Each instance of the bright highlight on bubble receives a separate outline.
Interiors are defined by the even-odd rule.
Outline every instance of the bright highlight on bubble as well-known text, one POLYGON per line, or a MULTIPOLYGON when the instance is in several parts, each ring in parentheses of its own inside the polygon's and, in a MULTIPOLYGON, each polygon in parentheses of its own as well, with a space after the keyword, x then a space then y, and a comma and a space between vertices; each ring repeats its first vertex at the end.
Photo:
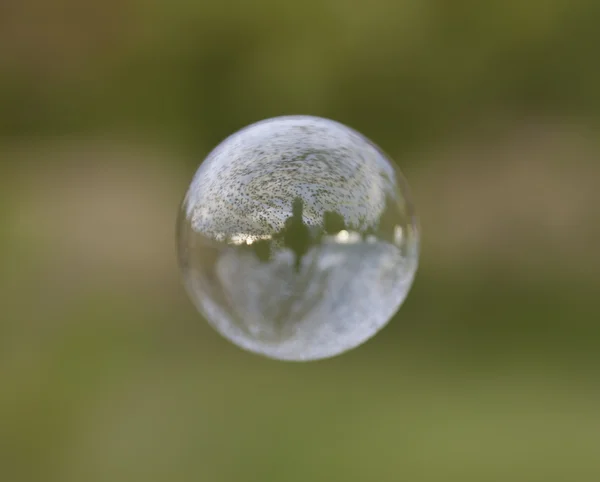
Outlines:
POLYGON ((380 149, 359 133, 337 122, 311 116, 291 116, 270 119, 248 126, 229 137, 213 150, 199 167, 184 198, 177 224, 179 262, 187 292, 197 308, 218 332, 235 344, 249 351, 282 360, 308 361, 335 356, 360 345, 378 332, 398 310, 410 290, 418 266, 419 244, 418 223, 404 178, 380 149))

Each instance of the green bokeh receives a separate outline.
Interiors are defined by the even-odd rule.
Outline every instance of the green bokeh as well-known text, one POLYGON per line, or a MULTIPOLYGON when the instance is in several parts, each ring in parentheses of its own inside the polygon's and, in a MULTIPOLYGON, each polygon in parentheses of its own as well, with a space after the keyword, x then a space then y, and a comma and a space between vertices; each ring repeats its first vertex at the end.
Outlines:
POLYGON ((415 2, 379 0, 354 4, 333 0, 290 3, 268 0, 253 2, 35 1, 0 5, 0 401, 0 482, 234 481, 597 482, 600 478, 600 320, 597 296, 600 285, 598 163, 600 4, 593 0, 415 2), (180 285, 175 258, 174 223, 180 201, 195 169, 210 149, 232 132, 259 119, 284 114, 309 114, 329 117, 354 127, 382 146, 396 161, 411 184, 423 230, 422 262, 414 288, 394 320, 372 341, 341 357, 310 364, 277 363, 240 351, 215 334, 192 308, 180 285))

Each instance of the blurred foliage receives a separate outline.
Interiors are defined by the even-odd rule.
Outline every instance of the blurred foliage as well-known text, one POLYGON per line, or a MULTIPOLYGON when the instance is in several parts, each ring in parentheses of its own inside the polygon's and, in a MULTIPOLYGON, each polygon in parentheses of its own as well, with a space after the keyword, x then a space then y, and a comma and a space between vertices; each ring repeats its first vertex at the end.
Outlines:
POLYGON ((597 299, 600 275, 598 210, 600 83, 600 3, 595 0, 409 2, 405 0, 275 2, 138 1, 6 0, 0 3, 0 382, 0 480, 13 482, 86 481, 304 481, 309 480, 583 482, 600 481, 599 314, 597 299), (200 159, 223 138, 247 124, 271 116, 294 113, 320 115, 346 123, 372 138, 395 158, 412 185, 423 227, 422 266, 408 300, 386 329, 368 344, 337 359, 304 365, 278 363, 243 353, 214 334, 194 311, 178 282, 173 239, 176 208, 200 159))
POLYGON ((291 5, 269 0, 258 2, 137 2, 133 1, 86 4, 64 0, 53 7, 9 2, 0 35, 4 50, 0 88, 3 132, 22 135, 59 134, 127 127, 180 135, 195 148, 207 148, 239 128, 258 119, 286 113, 309 113, 336 118, 378 138, 381 144, 406 144, 458 129, 469 119, 487 115, 492 110, 520 114, 547 112, 598 117, 600 72, 595 54, 600 38, 597 21, 600 17, 600 5, 594 0, 455 2, 416 2, 377 0, 353 8, 340 1, 312 1, 291 5))

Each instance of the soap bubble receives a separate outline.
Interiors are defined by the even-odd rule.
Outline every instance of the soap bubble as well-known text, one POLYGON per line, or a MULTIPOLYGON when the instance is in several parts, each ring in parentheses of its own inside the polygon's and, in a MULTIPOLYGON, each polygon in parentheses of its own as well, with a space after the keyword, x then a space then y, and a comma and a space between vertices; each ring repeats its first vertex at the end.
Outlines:
POLYGON ((381 150, 358 132, 331 120, 307 116, 288 116, 265 120, 249 126, 230 136, 212 151, 198 169, 184 198, 177 224, 179 262, 186 289, 196 307, 220 334, 242 348, 269 357, 284 360, 313 360, 334 356, 360 345, 381 329, 401 306, 412 284, 418 264, 419 246, 418 224, 404 178, 381 150))

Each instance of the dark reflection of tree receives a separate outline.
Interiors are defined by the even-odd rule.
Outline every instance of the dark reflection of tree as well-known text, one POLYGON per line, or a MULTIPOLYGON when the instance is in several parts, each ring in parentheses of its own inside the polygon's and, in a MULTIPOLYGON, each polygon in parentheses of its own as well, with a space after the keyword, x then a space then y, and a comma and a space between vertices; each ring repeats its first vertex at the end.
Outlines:
POLYGON ((323 230, 325 234, 330 235, 334 235, 338 233, 343 230, 347 229, 344 219, 342 215, 336 212, 332 211, 326 211, 323 216, 323 230))
POLYGON ((311 237, 309 229, 303 221, 303 214, 304 204, 301 198, 297 197, 292 204, 292 215, 287 218, 281 231, 274 234, 271 239, 255 241, 251 246, 258 259, 263 262, 267 262, 271 260, 273 244, 277 242, 283 242, 283 246, 291 249, 295 255, 295 268, 297 273, 300 270, 302 258, 308 251, 311 245, 311 237))
POLYGON ((258 259, 264 262, 270 261, 274 242, 282 242, 283 246, 291 249, 295 256, 295 260, 294 264, 296 273, 300 271, 302 260, 312 245, 318 244, 321 240, 322 235, 334 235, 343 229, 347 229, 345 221, 342 215, 333 211, 324 212, 321 231, 314 238, 311 234, 310 228, 305 224, 303 218, 304 206, 304 202, 300 197, 296 197, 293 201, 292 206, 292 212, 291 216, 287 218, 281 231, 278 232, 272 236, 271 240, 261 240, 252 244, 252 248, 258 259))
POLYGON ((259 240, 252 244, 253 249, 258 259, 262 262, 269 262, 271 258, 271 240, 259 240))
POLYGON ((283 239, 283 245, 291 249, 295 255, 295 267, 296 273, 300 271, 302 258, 309 250, 311 242, 309 228, 304 224, 303 217, 303 210, 304 204, 302 198, 296 197, 293 202, 292 207, 292 216, 286 219, 284 227, 280 233, 280 237, 283 239))

